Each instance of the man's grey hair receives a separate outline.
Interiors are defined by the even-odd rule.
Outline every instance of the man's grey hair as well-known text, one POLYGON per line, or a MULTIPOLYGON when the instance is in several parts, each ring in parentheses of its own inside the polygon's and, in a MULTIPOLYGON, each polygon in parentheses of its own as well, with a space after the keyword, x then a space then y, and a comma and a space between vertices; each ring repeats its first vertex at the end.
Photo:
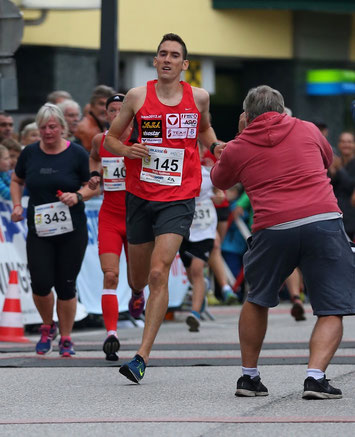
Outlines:
POLYGON ((275 112, 284 113, 285 110, 283 97, 280 92, 266 85, 262 85, 255 88, 250 89, 243 103, 243 108, 247 115, 248 122, 250 122, 260 115, 264 113, 273 111, 275 112))
POLYGON ((81 108, 79 104, 75 101, 70 99, 67 99, 57 104, 57 105, 62 111, 65 116, 65 113, 68 108, 74 108, 79 111, 79 116, 81 119, 81 108))
POLYGON ((48 103, 57 104, 59 98, 60 99, 72 99, 72 97, 70 93, 64 90, 54 90, 56 91, 52 91, 47 97, 47 101, 48 103))
POLYGON ((92 95, 90 99, 90 104, 93 105, 97 102, 96 101, 102 98, 108 99, 108 98, 117 93, 113 88, 105 85, 98 85, 93 91, 92 95))

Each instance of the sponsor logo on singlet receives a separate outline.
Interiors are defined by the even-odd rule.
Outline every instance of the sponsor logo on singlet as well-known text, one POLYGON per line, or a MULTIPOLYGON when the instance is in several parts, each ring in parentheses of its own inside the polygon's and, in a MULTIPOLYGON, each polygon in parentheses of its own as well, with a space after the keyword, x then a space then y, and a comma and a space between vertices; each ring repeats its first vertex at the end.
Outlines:
POLYGON ((170 139, 178 139, 187 138, 187 129, 185 128, 180 128, 174 129, 168 128, 167 131, 167 138, 170 139))
POLYGON ((185 114, 181 114, 181 127, 197 127, 198 119, 198 114, 196 113, 187 113, 185 114))
POLYGON ((162 142, 162 120, 156 119, 142 119, 141 121, 142 143, 159 144, 163 143, 162 142))
POLYGON ((195 128, 189 128, 188 131, 187 138, 196 138, 197 134, 197 129, 195 128))
POLYGON ((162 117, 162 115, 161 114, 157 115, 153 114, 150 114, 146 115, 141 115, 141 118, 144 119, 161 119, 162 117))
POLYGON ((180 118, 180 114, 167 114, 166 117, 166 127, 169 128, 176 128, 180 127, 180 123, 179 122, 180 118))
POLYGON ((196 113, 182 113, 180 114, 166 114, 166 137, 169 139, 197 138, 198 114, 196 113))

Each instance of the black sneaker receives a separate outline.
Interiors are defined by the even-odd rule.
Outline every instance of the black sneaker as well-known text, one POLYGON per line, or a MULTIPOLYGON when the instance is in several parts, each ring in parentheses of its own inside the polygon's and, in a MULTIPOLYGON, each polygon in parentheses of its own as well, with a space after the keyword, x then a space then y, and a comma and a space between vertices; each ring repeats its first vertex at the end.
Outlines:
POLYGON ((248 375, 243 375, 238 379, 237 384, 237 388, 235 396, 252 397, 257 396, 268 396, 268 390, 261 382, 260 376, 255 376, 257 377, 252 378, 248 375))
POLYGON ((186 321, 186 323, 189 327, 189 331, 192 332, 199 332, 200 322, 200 321, 196 315, 192 313, 191 313, 187 316, 186 321))
POLYGON ((329 384, 328 380, 325 376, 321 379, 316 379, 312 377, 307 377, 304 382, 304 386, 303 399, 338 399, 342 398, 342 393, 340 389, 335 388, 329 384))
POLYGON ((303 303, 295 302, 294 302, 292 307, 291 310, 291 314, 295 319, 297 321, 302 321, 306 320, 304 308, 302 304, 303 303))
POLYGON ((109 335, 105 340, 103 346, 103 350, 106 355, 106 360, 111 361, 118 361, 118 357, 117 353, 120 348, 120 343, 116 335, 109 335))

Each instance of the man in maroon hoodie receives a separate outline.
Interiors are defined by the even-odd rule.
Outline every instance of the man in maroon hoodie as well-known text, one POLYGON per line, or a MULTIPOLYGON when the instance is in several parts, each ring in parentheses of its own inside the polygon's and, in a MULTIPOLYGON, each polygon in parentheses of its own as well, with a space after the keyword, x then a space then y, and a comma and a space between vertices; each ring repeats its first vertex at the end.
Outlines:
POLYGON ((239 322, 239 331, 242 360, 242 376, 237 383, 236 396, 268 396, 268 390, 261 382, 257 366, 258 359, 267 327, 268 308, 276 306, 279 302, 278 293, 281 285, 297 266, 301 268, 314 314, 318 317, 310 341, 310 357, 304 387, 303 398, 308 399, 342 398, 342 392, 328 383, 324 373, 342 338, 342 316, 355 314, 355 293, 354 289, 355 257, 344 230, 341 214, 326 172, 333 158, 331 146, 315 125, 284 114, 284 99, 278 91, 264 85, 250 90, 243 104, 244 112, 239 121, 239 135, 224 146, 214 144, 211 149, 219 159, 211 171, 212 185, 226 190, 238 182, 242 183, 250 199, 254 212, 253 234, 248 243, 249 248, 244 257, 245 276, 251 288, 242 310, 239 322))

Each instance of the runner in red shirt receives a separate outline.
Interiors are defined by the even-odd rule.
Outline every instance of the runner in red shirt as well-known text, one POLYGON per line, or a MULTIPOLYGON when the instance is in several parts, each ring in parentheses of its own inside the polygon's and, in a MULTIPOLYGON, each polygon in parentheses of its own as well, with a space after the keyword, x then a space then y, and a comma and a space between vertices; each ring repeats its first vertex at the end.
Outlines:
MULTIPOLYGON (((104 199, 99 213, 98 240, 100 263, 104 276, 102 296, 102 311, 107 334, 103 347, 107 361, 118 361, 117 352, 120 346, 117 334, 118 313, 119 315, 117 292, 119 269, 119 260, 123 246, 128 259, 126 231, 125 180, 126 171, 123 158, 112 154, 103 148, 103 144, 106 134, 99 133, 93 138, 90 159, 91 178, 89 182, 89 187, 95 189, 100 184, 102 172, 104 195, 104 199)), ((107 99, 106 108, 108 120, 110 124, 121 110, 124 94, 115 94, 107 99)), ((129 304, 130 311, 134 317, 139 317, 144 308, 144 296, 143 291, 134 290, 135 292, 129 304)), ((131 129, 129 126, 120 139, 124 140, 128 138, 131 129)))
POLYGON ((143 377, 153 343, 167 310, 169 297, 168 290, 169 270, 184 236, 188 236, 195 207, 195 198, 200 193, 201 173, 197 137, 208 146, 218 141, 209 121, 209 94, 204 90, 180 81, 180 73, 187 70, 189 65, 185 43, 177 34, 166 34, 160 43, 154 61, 158 76, 158 80, 148 82, 146 86, 131 89, 126 95, 120 114, 114 121, 106 137, 104 146, 112 153, 125 156, 127 175, 126 183, 127 227, 128 248, 130 261, 129 266, 133 286, 139 290, 149 284, 150 294, 147 302, 145 324, 141 346, 133 360, 120 368, 120 372, 134 382, 139 382, 143 377), (119 139, 134 118, 133 130, 128 146, 119 139))

